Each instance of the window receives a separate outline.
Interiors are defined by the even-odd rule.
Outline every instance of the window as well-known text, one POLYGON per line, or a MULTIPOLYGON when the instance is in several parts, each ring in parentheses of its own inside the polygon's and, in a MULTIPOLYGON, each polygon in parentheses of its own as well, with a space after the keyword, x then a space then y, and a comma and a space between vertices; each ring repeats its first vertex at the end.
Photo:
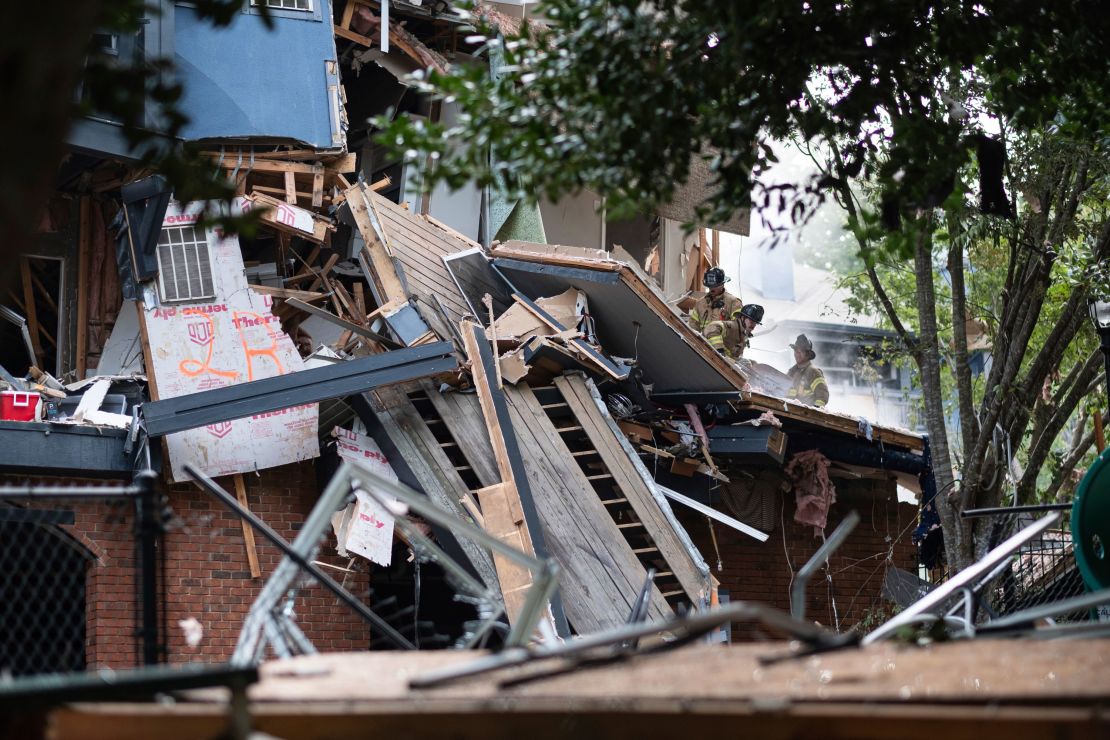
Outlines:
POLYGON ((214 298, 215 295, 206 230, 193 226, 164 228, 159 237, 157 256, 159 265, 159 283, 162 300, 166 302, 180 302, 214 298))
POLYGON ((312 0, 252 0, 251 4, 255 6, 266 6, 270 8, 281 10, 288 10, 309 12, 313 12, 312 0))

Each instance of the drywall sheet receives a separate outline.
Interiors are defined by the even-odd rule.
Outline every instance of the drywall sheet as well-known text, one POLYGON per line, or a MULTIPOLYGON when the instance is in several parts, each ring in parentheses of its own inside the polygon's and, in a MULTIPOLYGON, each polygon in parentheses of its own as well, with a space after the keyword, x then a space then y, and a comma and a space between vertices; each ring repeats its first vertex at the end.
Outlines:
MULTIPOLYGON (((246 281, 238 239, 194 228, 201 206, 170 203, 163 224, 163 231, 173 230, 173 238, 199 237, 196 249, 207 250, 211 267, 211 299, 157 305, 148 299, 143 314, 152 361, 146 372, 153 378, 160 400, 304 370, 303 362, 290 338, 281 330, 279 320, 271 312, 272 298, 252 291, 246 281)), ((189 462, 211 477, 254 471, 319 456, 316 403, 219 423, 166 436, 173 480, 190 481, 183 468, 189 462)), ((174 272, 163 266, 158 280, 174 280, 174 272)))
MULTIPOLYGON (((519 290, 531 298, 556 295, 573 286, 587 295, 591 314, 595 321, 597 337, 605 354, 616 357, 637 358, 655 393, 676 392, 735 391, 744 380, 738 373, 724 374, 702 355, 704 351, 712 351, 707 344, 700 353, 691 343, 705 341, 685 327, 678 331, 660 316, 659 309, 651 305, 626 281, 621 273, 610 270, 552 265, 498 257, 493 264, 519 290)), ((664 305, 661 309, 672 310, 664 305)))

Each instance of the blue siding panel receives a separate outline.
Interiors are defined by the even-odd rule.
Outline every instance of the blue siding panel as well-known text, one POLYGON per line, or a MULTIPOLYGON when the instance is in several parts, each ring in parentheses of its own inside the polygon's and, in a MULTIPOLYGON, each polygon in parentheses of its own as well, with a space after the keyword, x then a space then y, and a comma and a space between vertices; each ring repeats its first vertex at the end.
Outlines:
POLYGON ((244 11, 227 28, 215 29, 210 22, 199 20, 194 9, 179 5, 175 8, 175 36, 177 75, 185 90, 181 107, 191 120, 183 132, 187 140, 219 138, 257 138, 290 140, 321 149, 337 147, 332 138, 333 125, 326 62, 337 60, 329 0, 316 0, 318 9, 302 18, 284 12, 273 19, 273 28, 268 30, 258 15, 244 11))

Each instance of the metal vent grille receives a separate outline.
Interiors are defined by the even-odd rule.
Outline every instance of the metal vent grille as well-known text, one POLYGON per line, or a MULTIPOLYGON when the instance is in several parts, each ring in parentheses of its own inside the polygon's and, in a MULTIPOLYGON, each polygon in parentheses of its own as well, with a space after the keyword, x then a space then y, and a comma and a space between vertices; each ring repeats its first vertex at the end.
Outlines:
POLYGON ((312 5, 312 0, 252 0, 252 4, 256 6, 265 6, 276 9, 302 11, 310 12, 313 10, 312 5))
POLYGON ((164 228, 160 234, 158 246, 159 278, 162 301, 167 302, 193 301, 213 298, 215 294, 206 231, 195 226, 164 228))

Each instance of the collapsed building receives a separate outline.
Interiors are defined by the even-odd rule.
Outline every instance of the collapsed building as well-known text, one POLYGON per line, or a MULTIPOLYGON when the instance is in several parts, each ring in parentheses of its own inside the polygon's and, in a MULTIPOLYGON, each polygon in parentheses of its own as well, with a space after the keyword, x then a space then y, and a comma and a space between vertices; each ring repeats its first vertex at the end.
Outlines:
MULTIPOLYGON (((226 661, 236 650, 255 604, 295 616, 295 630, 278 636, 271 621, 260 627, 274 653, 466 645, 488 614, 457 585, 468 576, 503 614, 482 644, 497 644, 527 609, 538 577, 460 530, 468 524, 558 569, 542 621, 564 638, 622 626, 633 612, 657 620, 737 599, 796 610, 840 632, 884 617, 883 580, 892 569, 916 571, 917 506, 898 502, 898 486, 920 493, 931 485, 927 444, 920 435, 783 399, 774 369, 733 364, 685 324, 679 301, 715 261, 711 228, 684 234, 682 202, 637 221, 607 222, 588 196, 534 207, 475 188, 422 192, 411 164, 391 160, 373 141, 367 118, 387 111, 450 120, 451 105, 422 98, 405 85, 408 71, 474 58, 458 19, 415 2, 279 4, 271 34, 244 18, 219 32, 198 23, 190 8, 164 2, 160 39, 179 59, 193 122, 186 132, 239 187, 232 210, 266 209, 254 238, 226 234, 200 221, 202 204, 176 203, 162 181, 141 171, 110 121, 79 121, 38 244, 24 256, 4 314, 3 377, 24 418, 0 421, 0 474, 41 495, 4 498, 0 562, 6 567, 0 622, 22 625, 0 637, 4 665, 15 674, 164 662, 226 661), (380 498, 343 490, 324 538, 301 553, 382 618, 378 625, 316 585, 267 586, 288 554, 204 487, 212 478, 283 541, 297 540, 343 461, 354 461, 425 495, 448 519, 416 518, 416 533, 394 525, 401 515, 380 498), (823 584, 792 604, 794 576, 852 510, 861 521, 827 562, 823 584), (93 480, 116 482, 118 502, 92 487, 56 489, 93 480), (245 53, 269 60, 265 66, 232 63, 245 53), (309 57, 321 66, 318 76, 299 71, 309 57), (425 558, 423 535, 443 556, 425 558)), ((755 623, 736 622, 716 638, 742 640, 762 634, 755 623)))

